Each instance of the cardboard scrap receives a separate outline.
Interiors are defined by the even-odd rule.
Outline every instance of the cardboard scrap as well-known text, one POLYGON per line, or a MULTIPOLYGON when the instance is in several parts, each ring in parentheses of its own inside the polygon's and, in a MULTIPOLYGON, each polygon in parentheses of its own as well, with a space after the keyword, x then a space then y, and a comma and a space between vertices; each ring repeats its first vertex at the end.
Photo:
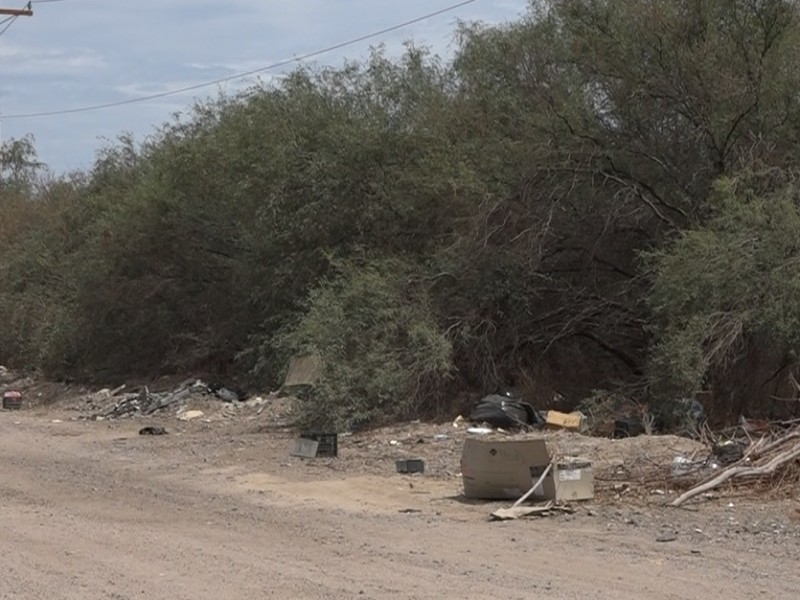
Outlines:
POLYGON ((546 420, 546 427, 549 429, 563 429, 571 431, 583 432, 586 428, 586 419, 583 413, 576 411, 568 414, 552 410, 548 410, 546 420))
POLYGON ((575 512, 572 508, 567 506, 555 505, 551 500, 543 504, 532 506, 517 506, 509 508, 499 509, 491 513, 492 519, 501 521, 514 520, 530 516, 537 516, 544 517, 556 512, 571 514, 575 512))
POLYGON ((314 355, 304 355, 302 356, 295 356, 291 358, 287 375, 283 384, 282 388, 302 387, 315 386, 319 379, 322 373, 322 363, 319 357, 314 355))

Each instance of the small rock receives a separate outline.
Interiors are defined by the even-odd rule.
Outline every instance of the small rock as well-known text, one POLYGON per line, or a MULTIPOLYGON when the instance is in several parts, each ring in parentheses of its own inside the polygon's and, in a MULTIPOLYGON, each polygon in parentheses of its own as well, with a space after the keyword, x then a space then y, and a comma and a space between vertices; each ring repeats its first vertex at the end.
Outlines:
POLYGON ((667 534, 663 534, 659 536, 656 538, 656 542, 664 543, 676 541, 678 537, 674 534, 668 533, 667 534))

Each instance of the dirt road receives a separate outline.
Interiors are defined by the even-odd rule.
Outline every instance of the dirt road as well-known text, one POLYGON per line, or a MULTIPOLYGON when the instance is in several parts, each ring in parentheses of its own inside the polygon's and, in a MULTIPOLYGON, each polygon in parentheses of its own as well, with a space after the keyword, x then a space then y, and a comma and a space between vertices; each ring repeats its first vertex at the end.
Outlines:
POLYGON ((787 520, 776 532, 683 534, 696 516, 683 510, 654 517, 655 523, 630 523, 611 507, 566 517, 503 523, 486 522, 491 506, 467 504, 458 499, 457 482, 400 476, 348 475, 286 459, 286 439, 267 434, 210 436, 202 431, 158 437, 136 435, 140 423, 53 422, 53 416, 0 412, 0 599, 178 599, 321 598, 612 598, 616 600, 650 598, 795 598, 800 585, 797 564, 800 548, 787 520), (657 529, 670 523, 682 533, 675 542, 657 543, 657 529))

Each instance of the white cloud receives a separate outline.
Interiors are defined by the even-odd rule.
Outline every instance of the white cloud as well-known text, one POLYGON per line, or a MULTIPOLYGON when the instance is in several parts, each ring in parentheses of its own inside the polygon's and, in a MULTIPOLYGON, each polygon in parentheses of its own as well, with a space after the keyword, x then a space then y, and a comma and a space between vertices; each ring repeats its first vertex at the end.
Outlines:
MULTIPOLYGON (((452 4, 454 0, 212 0, 139 0, 135 1, 85 0, 35 5, 34 18, 18 20, 0 39, 0 113, 7 115, 64 109, 129 100, 253 70, 389 27, 452 4)), ((262 72, 255 76, 172 96, 102 111, 24 120, 3 119, 3 135, 17 137, 33 132, 42 159, 58 170, 90 165, 100 136, 112 138, 125 129, 142 137, 175 112, 192 104, 193 99, 217 95, 219 89, 232 93, 261 82, 277 80, 290 67, 262 72)), ((369 47, 384 43, 389 54, 395 56, 403 50, 403 42, 411 38, 431 47, 435 53, 449 55, 456 19, 501 21, 513 18, 525 10, 529 0, 480 0, 453 12, 312 59, 315 64, 341 64, 344 58, 365 57, 369 47)))

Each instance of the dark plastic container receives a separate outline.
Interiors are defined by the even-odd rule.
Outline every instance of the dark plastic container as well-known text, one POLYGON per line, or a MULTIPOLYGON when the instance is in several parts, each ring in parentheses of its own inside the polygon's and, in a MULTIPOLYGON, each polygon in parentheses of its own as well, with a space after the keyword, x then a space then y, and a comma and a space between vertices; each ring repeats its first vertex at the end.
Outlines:
POLYGON ((20 410, 22 407, 22 397, 20 393, 11 391, 13 392, 6 392, 3 394, 2 405, 3 409, 8 410, 20 410))
POLYGON ((406 474, 419 473, 424 473, 424 461, 420 459, 407 459, 405 460, 400 460, 396 461, 397 472, 406 474))
POLYGON ((338 433, 310 431, 306 431, 301 433, 301 438, 317 441, 318 444, 317 457, 338 457, 338 433))

